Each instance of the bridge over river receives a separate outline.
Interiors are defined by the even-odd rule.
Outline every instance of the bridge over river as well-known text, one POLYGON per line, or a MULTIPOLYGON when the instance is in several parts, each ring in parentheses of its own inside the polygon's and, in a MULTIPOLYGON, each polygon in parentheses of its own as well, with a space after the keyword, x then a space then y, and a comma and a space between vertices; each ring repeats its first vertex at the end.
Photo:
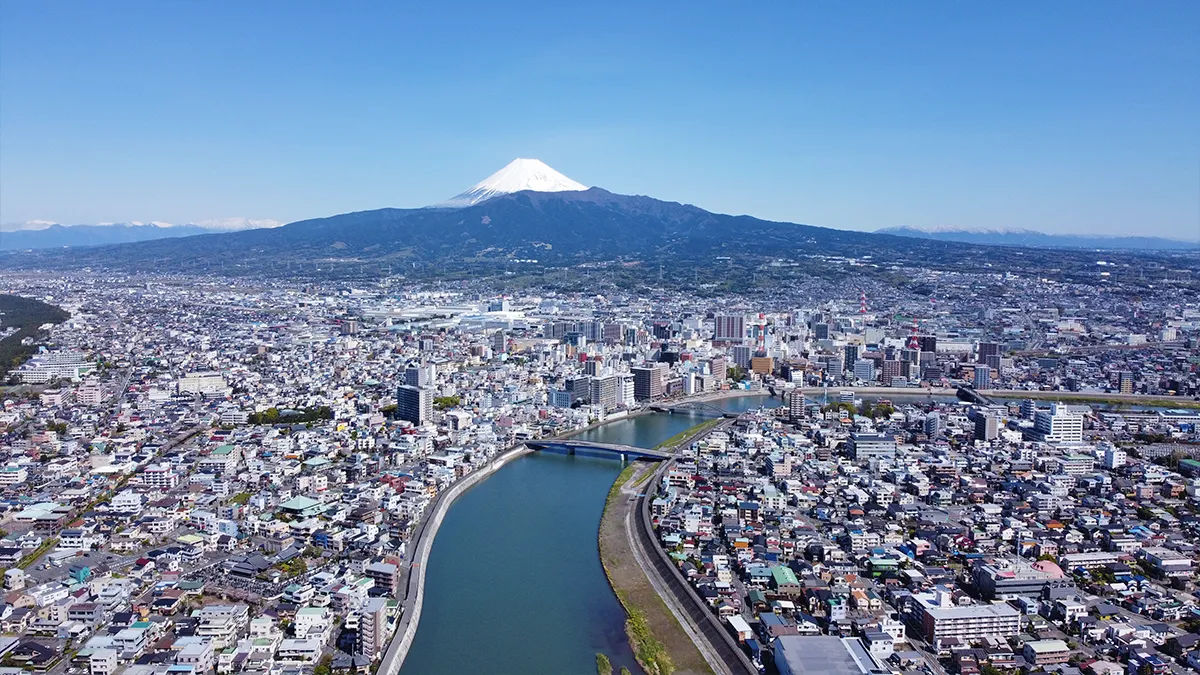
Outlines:
POLYGON ((642 448, 627 445, 565 440, 538 440, 525 442, 526 446, 533 450, 571 455, 592 456, 609 458, 618 454, 623 461, 642 459, 657 461, 671 458, 671 453, 659 450, 642 448))

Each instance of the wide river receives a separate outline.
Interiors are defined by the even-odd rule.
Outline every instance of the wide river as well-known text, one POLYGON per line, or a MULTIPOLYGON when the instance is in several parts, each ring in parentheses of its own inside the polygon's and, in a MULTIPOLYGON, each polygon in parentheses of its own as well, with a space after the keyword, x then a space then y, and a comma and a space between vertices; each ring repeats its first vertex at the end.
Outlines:
MULTIPOLYGON (((597 551, 598 526, 608 491, 623 467, 619 460, 535 453, 516 459, 462 495, 451 506, 433 543, 426 570, 425 601, 415 638, 401 671, 402 675, 594 675, 596 652, 608 655, 616 672, 622 665, 640 674, 624 632, 625 613, 607 582, 597 551)), ((614 421, 576 437, 580 440, 619 443, 649 448, 704 420, 700 416, 661 413, 614 421)), ((749 396, 713 402, 726 411, 740 412, 757 406, 778 406, 780 401, 762 396, 749 396)))

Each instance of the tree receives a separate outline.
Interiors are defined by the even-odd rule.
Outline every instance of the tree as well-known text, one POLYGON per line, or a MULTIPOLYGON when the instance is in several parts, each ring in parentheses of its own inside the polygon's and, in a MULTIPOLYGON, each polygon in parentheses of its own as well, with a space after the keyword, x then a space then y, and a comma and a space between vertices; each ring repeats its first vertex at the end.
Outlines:
POLYGON ((445 410, 457 406, 461 403, 461 397, 456 395, 448 396, 435 397, 433 402, 435 407, 440 410, 445 410))
POLYGON ((736 364, 727 366, 727 376, 730 381, 739 382, 745 378, 745 370, 736 364))
POLYGON ((612 665, 608 657, 602 653, 596 653, 596 661, 597 675, 612 675, 613 671, 612 665))
POLYGON ((313 675, 332 675, 332 655, 324 654, 314 669, 313 675))
POLYGON ((828 404, 822 408, 822 412, 827 412, 843 410, 847 411, 851 415, 857 414, 857 410, 852 403, 840 403, 832 403, 828 404))

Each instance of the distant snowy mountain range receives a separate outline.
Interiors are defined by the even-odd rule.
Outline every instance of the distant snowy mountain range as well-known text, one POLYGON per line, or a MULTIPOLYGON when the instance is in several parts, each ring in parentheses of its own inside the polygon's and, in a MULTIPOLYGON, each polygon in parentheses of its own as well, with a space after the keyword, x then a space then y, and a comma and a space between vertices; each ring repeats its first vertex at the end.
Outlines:
POLYGON ((36 249, 92 246, 121 243, 127 243, 254 229, 279 227, 284 223, 270 219, 227 218, 203 221, 196 224, 177 225, 161 221, 88 224, 69 225, 37 220, 24 223, 4 224, 0 229, 0 250, 14 251, 36 249))
POLYGON ((1090 235, 1051 234, 1025 229, 997 229, 975 230, 963 228, 936 228, 891 227, 876 230, 876 233, 914 238, 988 245, 1045 248, 1061 248, 1149 250, 1187 250, 1200 248, 1200 239, 1189 241, 1147 236, 1114 236, 1090 235))

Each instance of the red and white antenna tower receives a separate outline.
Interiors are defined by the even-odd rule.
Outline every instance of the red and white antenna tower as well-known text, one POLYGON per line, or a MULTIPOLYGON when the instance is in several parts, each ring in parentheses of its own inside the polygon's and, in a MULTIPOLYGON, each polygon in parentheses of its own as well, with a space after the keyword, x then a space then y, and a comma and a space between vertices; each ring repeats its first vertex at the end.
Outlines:
POLYGON ((920 351, 920 342, 918 336, 918 321, 916 317, 914 317, 912 323, 911 330, 907 345, 907 349, 920 351))
POLYGON ((859 313, 865 315, 867 312, 867 298, 864 290, 860 297, 860 308, 859 313))

